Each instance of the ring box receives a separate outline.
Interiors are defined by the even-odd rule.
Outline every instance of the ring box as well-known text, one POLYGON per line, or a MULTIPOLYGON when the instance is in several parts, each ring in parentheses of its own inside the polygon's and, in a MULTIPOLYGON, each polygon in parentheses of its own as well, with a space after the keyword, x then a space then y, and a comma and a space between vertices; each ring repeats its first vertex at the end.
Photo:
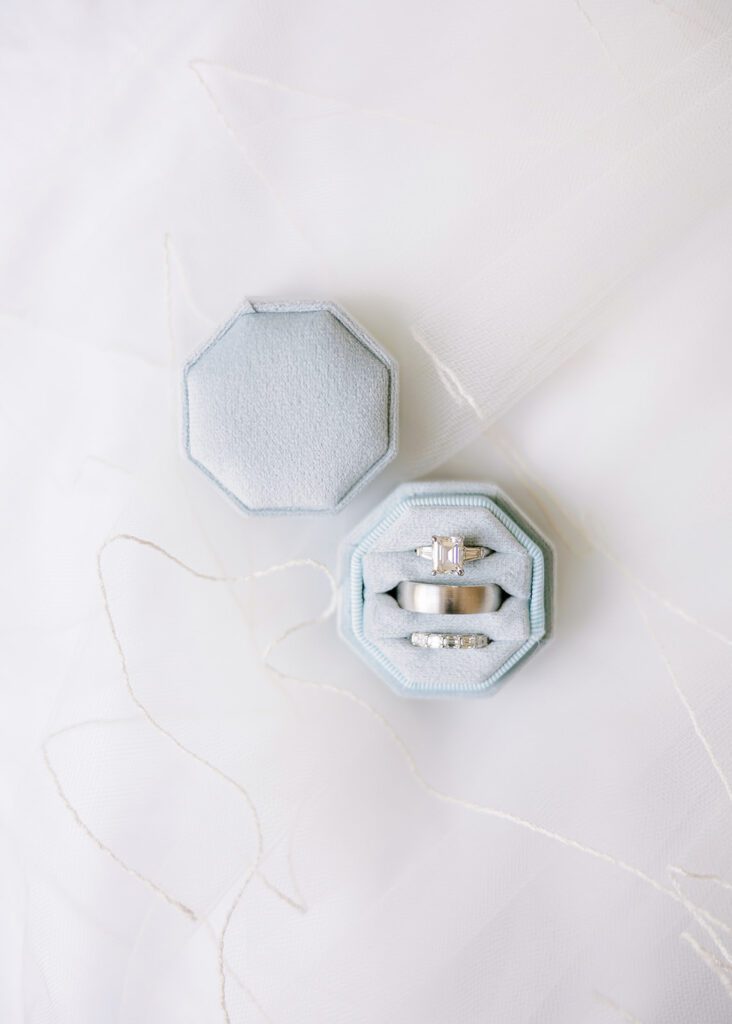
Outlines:
POLYGON ((343 639, 399 694, 411 697, 463 697, 488 695, 548 639, 552 627, 553 553, 550 544, 498 488, 489 484, 424 482, 401 485, 351 532, 341 548, 341 594, 338 626, 343 639), (460 582, 471 585, 497 583, 506 595, 498 610, 468 615, 419 613, 399 607, 393 591, 401 580, 456 584, 455 575, 433 577, 431 562, 415 552, 435 535, 460 535, 466 544, 489 547, 493 553, 482 559, 465 563, 465 573, 460 582), (492 640, 484 647, 472 649, 414 647, 409 640, 412 632, 481 634, 492 640))
POLYGON ((398 375, 396 363, 372 337, 341 308, 332 303, 248 301, 183 369, 183 442, 188 457, 240 510, 250 514, 308 514, 337 512, 393 459, 397 450, 398 375))
MULTIPOLYGON (((183 442, 188 457, 242 512, 258 515, 336 513, 397 454, 397 364, 345 311, 331 303, 251 301, 245 304, 183 369, 183 442)), ((403 484, 354 529, 342 546, 339 627, 342 636, 397 693, 415 698, 487 695, 544 643, 551 631, 553 575, 552 547, 499 489, 489 484, 432 482, 403 484), (465 569, 460 581, 479 587, 497 583, 503 595, 499 608, 485 603, 465 614, 439 614, 400 607, 394 592, 401 581, 455 584, 454 564, 465 569), (458 537, 468 546, 491 551, 466 561, 458 537), (412 633, 428 638, 423 645, 411 643, 412 633), (430 550, 430 538, 444 543, 430 550)))

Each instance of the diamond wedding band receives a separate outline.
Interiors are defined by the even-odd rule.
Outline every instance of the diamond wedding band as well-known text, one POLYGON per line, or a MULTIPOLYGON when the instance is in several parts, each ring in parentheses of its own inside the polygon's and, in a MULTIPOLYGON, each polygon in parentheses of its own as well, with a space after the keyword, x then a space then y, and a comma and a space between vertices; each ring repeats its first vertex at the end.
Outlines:
POLYGON ((459 649, 464 650, 485 648, 491 640, 484 634, 458 634, 414 632, 410 636, 411 644, 416 647, 434 649, 459 649))
POLYGON ((431 544, 417 547, 416 554, 421 557, 432 561, 432 575, 441 575, 445 574, 464 575, 464 563, 481 559, 487 557, 491 552, 490 548, 479 546, 466 546, 463 537, 456 535, 445 536, 433 535, 431 544))
POLYGON ((430 614, 475 614, 495 611, 500 607, 504 595, 502 590, 497 584, 474 585, 455 585, 437 584, 409 581, 401 581, 396 588, 396 601, 401 608, 407 611, 430 614))

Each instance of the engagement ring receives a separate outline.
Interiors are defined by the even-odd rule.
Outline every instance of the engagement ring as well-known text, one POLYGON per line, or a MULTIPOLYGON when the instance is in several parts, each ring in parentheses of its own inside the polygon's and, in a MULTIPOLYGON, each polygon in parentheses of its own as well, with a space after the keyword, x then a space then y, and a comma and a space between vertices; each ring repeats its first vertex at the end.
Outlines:
POLYGON ((433 535, 431 544, 417 547, 416 554, 421 557, 432 561, 432 575, 445 574, 464 575, 464 563, 481 559, 486 557, 491 553, 491 549, 481 546, 466 546, 462 536, 443 536, 433 535))

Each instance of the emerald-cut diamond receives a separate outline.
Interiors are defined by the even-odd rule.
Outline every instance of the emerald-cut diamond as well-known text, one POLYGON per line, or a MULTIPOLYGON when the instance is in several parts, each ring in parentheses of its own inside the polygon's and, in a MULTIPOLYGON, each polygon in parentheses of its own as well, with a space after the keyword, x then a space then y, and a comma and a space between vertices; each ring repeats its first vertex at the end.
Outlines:
POLYGON ((442 536, 432 535, 432 575, 449 574, 464 575, 465 547, 463 538, 459 536, 442 536))
POLYGON ((464 566, 466 562, 473 561, 487 557, 491 553, 491 549, 481 546, 466 546, 463 537, 455 535, 443 536, 433 534, 431 544, 415 548, 417 556, 430 560, 432 564, 432 575, 445 574, 464 575, 465 571, 464 566))

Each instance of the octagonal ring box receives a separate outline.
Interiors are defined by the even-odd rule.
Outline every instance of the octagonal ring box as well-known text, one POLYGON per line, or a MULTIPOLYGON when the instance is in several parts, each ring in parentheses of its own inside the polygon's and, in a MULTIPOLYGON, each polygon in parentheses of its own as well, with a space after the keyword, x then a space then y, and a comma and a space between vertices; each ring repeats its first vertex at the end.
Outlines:
POLYGON ((252 301, 245 304, 183 369, 183 443, 190 460, 244 512, 256 514, 310 514, 337 512, 395 456, 397 448, 397 364, 361 326, 334 303, 252 301))
POLYGON ((498 488, 490 484, 425 482, 401 485, 351 532, 341 548, 340 634, 399 695, 424 698, 470 697, 494 693, 501 682, 545 642, 551 631, 554 562, 552 548, 535 527, 498 488), (504 597, 497 611, 469 614, 427 614, 405 610, 396 603, 395 588, 401 580, 462 585, 499 584, 504 597), (464 575, 432 575, 432 561, 417 555, 415 548, 429 545, 433 537, 463 537, 466 545, 490 548, 492 553, 478 560, 464 562, 464 575), (414 647, 410 640, 412 631, 457 634, 483 634, 491 640, 485 647, 470 649, 414 647))

